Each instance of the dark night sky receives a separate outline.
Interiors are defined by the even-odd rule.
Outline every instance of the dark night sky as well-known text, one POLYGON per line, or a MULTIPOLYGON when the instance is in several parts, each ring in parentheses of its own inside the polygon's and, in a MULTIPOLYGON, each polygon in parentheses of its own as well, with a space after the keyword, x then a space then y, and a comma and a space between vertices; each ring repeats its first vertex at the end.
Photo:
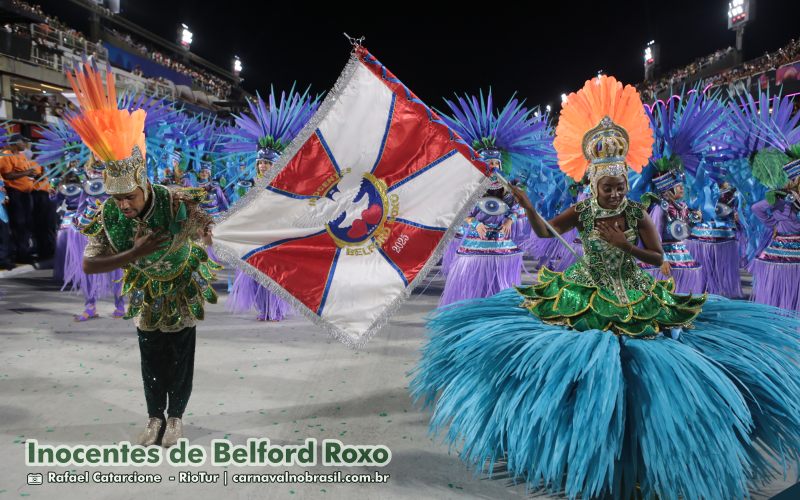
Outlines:
MULTIPOLYGON (((174 39, 178 23, 185 22, 195 34, 192 51, 224 67, 230 67, 234 53, 242 59, 245 89, 265 91, 271 83, 281 90, 294 82, 321 91, 330 88, 347 60, 350 46, 341 33, 366 37, 365 46, 419 96, 431 105, 440 106, 442 96, 451 96, 453 92, 473 92, 491 85, 497 98, 505 101, 515 90, 532 105, 558 104, 560 93, 576 90, 600 69, 629 84, 643 78, 642 53, 645 44, 653 38, 661 44, 662 70, 683 66, 698 57, 735 43, 735 36, 726 25, 727 0, 596 1, 590 9, 581 2, 557 1, 540 11, 533 7, 544 2, 484 2, 479 9, 428 10, 433 2, 417 4, 381 2, 381 13, 402 4, 404 8, 392 14, 377 14, 378 10, 340 1, 333 7, 308 11, 309 2, 260 2, 237 0, 202 2, 195 0, 122 0, 123 16, 168 39, 174 39)), ((775 50, 800 34, 800 0, 758 0, 755 21, 745 30, 745 60, 775 50)), ((83 28, 87 14, 65 0, 38 0, 47 11, 83 28)))

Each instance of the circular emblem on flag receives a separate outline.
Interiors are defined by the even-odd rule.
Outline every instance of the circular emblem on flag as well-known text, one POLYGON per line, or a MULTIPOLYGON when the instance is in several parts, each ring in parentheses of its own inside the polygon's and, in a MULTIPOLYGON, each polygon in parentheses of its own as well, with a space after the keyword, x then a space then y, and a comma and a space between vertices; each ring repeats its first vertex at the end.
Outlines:
POLYGON ((386 187, 384 183, 370 174, 365 173, 362 178, 358 192, 350 202, 350 206, 325 225, 327 231, 339 248, 350 246, 358 246, 370 240, 374 234, 380 231, 386 221, 387 215, 385 208, 387 206, 386 187))

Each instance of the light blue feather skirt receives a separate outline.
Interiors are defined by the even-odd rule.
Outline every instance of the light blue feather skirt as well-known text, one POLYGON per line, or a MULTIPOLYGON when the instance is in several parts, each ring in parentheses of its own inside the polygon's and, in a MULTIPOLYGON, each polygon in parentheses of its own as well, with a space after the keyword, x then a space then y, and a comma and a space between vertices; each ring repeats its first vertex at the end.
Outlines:
POLYGON ((777 477, 782 477, 800 458, 800 320, 797 315, 768 306, 710 296, 692 329, 684 331, 679 338, 633 339, 598 330, 580 332, 544 323, 520 306, 521 296, 512 288, 487 299, 464 301, 436 311, 428 321, 429 337, 409 387, 415 400, 433 408, 431 432, 441 436, 477 471, 491 472, 501 461, 512 476, 526 482, 530 489, 561 493, 570 498, 738 499, 777 477))

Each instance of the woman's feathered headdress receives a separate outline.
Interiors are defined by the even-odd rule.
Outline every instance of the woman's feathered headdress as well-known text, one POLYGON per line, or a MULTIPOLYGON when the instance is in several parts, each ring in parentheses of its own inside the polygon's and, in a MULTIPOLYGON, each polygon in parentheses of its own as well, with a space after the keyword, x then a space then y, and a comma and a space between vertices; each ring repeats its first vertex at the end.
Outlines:
POLYGON ((627 176, 628 167, 639 173, 652 155, 653 134, 638 91, 630 85, 624 86, 613 77, 602 75, 586 82, 582 89, 569 95, 563 106, 555 134, 554 146, 558 155, 559 167, 574 180, 579 181, 588 173, 594 191, 599 178, 606 176, 627 176))

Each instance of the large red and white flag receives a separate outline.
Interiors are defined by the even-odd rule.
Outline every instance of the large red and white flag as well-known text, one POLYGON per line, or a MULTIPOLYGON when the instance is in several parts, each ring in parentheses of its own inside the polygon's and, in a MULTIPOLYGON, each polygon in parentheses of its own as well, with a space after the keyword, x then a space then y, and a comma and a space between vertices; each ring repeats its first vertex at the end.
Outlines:
POLYGON ((335 86, 306 127, 288 147, 271 172, 215 227, 215 250, 222 259, 244 271, 292 303, 294 307, 319 324, 344 343, 357 347, 363 345, 403 302, 435 263, 477 197, 481 196, 488 169, 471 148, 441 122, 437 116, 363 47, 357 47, 335 86))

